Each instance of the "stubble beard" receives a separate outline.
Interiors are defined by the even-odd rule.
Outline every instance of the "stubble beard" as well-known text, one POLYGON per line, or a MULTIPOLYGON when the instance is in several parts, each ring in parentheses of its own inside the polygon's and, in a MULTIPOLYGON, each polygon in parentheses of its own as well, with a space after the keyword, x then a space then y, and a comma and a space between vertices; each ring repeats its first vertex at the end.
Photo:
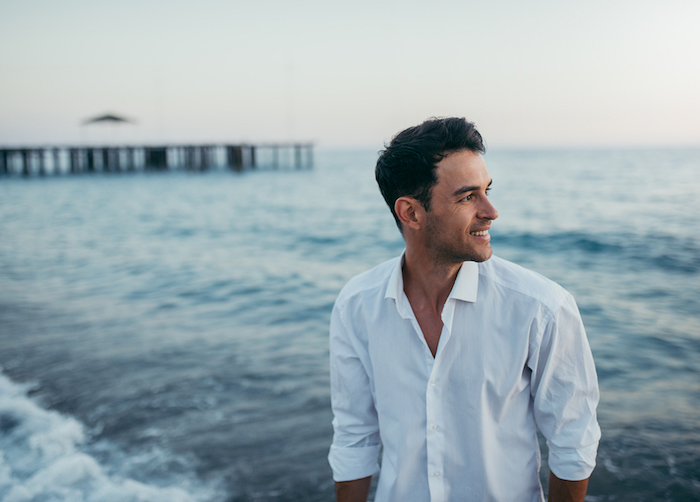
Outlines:
POLYGON ((443 227, 430 216, 428 216, 426 227, 426 240, 425 244, 434 263, 448 265, 460 264, 466 261, 482 262, 488 260, 493 254, 490 242, 480 246, 471 246, 464 240, 469 239, 470 235, 464 236, 457 238, 443 227))

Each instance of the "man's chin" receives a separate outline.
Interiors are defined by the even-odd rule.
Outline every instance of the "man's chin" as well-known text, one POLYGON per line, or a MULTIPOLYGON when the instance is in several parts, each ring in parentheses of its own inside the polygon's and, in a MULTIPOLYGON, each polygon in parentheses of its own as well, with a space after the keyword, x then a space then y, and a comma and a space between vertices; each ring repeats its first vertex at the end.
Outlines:
POLYGON ((487 250, 484 251, 484 252, 474 256, 472 259, 471 259, 467 261, 482 262, 489 260, 493 254, 493 252, 491 246, 489 245, 487 250))

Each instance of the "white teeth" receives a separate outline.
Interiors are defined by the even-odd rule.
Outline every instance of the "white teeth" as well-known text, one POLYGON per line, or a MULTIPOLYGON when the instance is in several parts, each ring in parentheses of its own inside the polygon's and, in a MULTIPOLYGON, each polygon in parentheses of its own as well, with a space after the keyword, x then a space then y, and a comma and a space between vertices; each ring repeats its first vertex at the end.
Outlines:
POLYGON ((479 236, 483 236, 488 235, 488 231, 486 229, 485 231, 473 232, 471 232, 471 235, 479 236))

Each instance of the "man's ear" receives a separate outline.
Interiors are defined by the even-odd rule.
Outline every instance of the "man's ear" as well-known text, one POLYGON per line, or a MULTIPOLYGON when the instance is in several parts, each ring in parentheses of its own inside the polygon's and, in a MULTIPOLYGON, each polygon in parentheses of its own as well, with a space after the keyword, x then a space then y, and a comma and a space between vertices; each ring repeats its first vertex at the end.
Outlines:
POLYGON ((425 210, 420 202, 416 199, 406 196, 402 196, 395 201, 394 208, 396 214, 401 222, 403 227, 418 230, 422 227, 425 220, 425 210))

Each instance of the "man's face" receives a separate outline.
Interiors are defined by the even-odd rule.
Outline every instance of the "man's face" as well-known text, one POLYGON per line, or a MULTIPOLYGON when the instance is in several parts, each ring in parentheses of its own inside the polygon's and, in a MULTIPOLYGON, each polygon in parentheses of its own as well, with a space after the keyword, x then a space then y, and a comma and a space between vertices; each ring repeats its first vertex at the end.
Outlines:
POLYGON ((426 212, 425 245, 436 261, 446 263, 460 263, 464 261, 484 261, 491 257, 492 252, 488 230, 492 221, 498 217, 498 213, 488 199, 491 181, 483 159, 480 154, 465 149, 444 157, 437 165, 436 174, 438 181, 432 188, 431 195, 430 210, 426 212))

